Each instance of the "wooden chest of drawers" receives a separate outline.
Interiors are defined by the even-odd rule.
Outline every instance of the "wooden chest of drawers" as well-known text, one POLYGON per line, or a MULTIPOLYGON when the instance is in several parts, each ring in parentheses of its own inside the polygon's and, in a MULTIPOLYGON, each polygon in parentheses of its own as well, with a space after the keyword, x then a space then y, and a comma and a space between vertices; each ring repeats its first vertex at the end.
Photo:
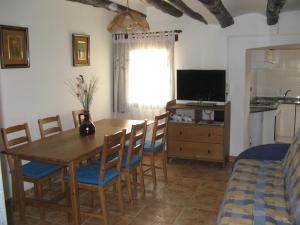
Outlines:
POLYGON ((218 123, 207 124, 191 123, 181 123, 169 121, 168 125, 167 140, 167 145, 168 157, 184 158, 191 159, 219 162, 225 165, 229 158, 229 123, 226 119, 228 115, 226 111, 224 118, 224 122, 218 123))

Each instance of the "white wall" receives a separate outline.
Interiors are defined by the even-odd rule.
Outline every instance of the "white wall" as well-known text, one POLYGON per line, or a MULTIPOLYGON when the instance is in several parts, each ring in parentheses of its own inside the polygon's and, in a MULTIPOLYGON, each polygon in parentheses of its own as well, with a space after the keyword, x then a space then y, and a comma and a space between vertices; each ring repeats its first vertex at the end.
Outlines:
POLYGON ((284 50, 274 50, 270 51, 262 50, 256 50, 252 51, 252 58, 255 59, 251 62, 255 82, 253 86, 253 89, 256 96, 266 96, 270 97, 283 96, 286 90, 291 90, 287 96, 290 97, 295 97, 300 96, 300 49, 286 49, 284 50), (267 62, 265 59, 265 55, 269 56, 267 62))
MULTIPOLYGON (((4 69, 0 70, 1 90, 1 101, 0 111, 3 123, 1 125, 5 127, 21 123, 28 122, 32 137, 34 139, 40 138, 38 130, 37 119, 58 114, 61 116, 63 129, 69 129, 73 127, 71 111, 82 108, 80 104, 70 92, 65 82, 74 78, 80 74, 91 75, 97 76, 99 79, 98 87, 91 110, 92 118, 95 120, 110 116, 112 111, 111 46, 111 34, 106 31, 107 26, 115 14, 106 10, 64 0, 1 0, 0 15, 0 24, 29 27, 30 68, 12 69, 4 69), (81 33, 90 35, 90 66, 76 67, 72 67, 72 44, 71 40, 72 33, 81 33)), ((8 185, 6 179, 4 184, 8 185)))
POLYGON ((215 25, 205 25, 186 16, 179 18, 175 18, 164 14, 153 8, 148 8, 148 20, 150 23, 151 30, 165 30, 180 29, 184 32, 179 35, 179 41, 175 45, 175 69, 187 69, 191 68, 206 69, 226 69, 230 92, 229 98, 231 101, 231 127, 230 150, 230 155, 238 155, 242 150, 248 146, 248 121, 249 109, 248 105, 250 96, 250 80, 249 76, 246 72, 246 49, 251 48, 292 43, 300 43, 300 28, 297 23, 300 18, 300 12, 285 13, 281 13, 279 25, 269 26, 266 23, 266 17, 259 14, 248 14, 241 16, 235 18, 235 23, 233 26, 223 29, 215 25))

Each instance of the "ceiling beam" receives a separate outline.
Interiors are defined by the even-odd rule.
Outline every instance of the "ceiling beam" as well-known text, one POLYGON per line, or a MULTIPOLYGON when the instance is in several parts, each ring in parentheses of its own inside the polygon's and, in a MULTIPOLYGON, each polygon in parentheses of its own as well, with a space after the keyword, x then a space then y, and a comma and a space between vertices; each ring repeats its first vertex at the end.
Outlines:
POLYGON ((279 14, 282 8, 286 2, 286 0, 268 0, 266 12, 267 20, 267 24, 269 25, 273 25, 277 24, 279 18, 279 14))
POLYGON ((194 11, 189 7, 181 0, 169 0, 169 2, 170 2, 183 12, 187 15, 194 19, 204 23, 207 24, 207 22, 204 18, 203 16, 198 13, 194 11))
POLYGON ((164 12, 165 13, 169 14, 175 17, 180 17, 184 14, 181 11, 172 5, 168 3, 163 0, 144 0, 148 3, 152 5, 156 8, 164 12))
MULTIPOLYGON (((117 3, 113 2, 109 0, 66 0, 69 1, 78 2, 83 4, 90 5, 95 7, 104 8, 110 11, 119 13, 127 10, 127 7, 117 3)), ((129 11, 133 11, 139 14, 144 17, 146 17, 146 15, 140 12, 129 8, 129 11)))
POLYGON ((207 9, 215 16, 222 28, 224 28, 234 24, 234 20, 230 13, 227 10, 223 4, 221 0, 197 0, 204 4, 207 9))

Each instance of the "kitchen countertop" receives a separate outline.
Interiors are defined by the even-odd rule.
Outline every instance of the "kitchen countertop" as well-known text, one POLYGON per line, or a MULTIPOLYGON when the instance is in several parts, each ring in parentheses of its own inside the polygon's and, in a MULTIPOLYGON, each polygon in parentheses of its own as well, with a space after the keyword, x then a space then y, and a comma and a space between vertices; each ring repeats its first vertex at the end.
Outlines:
POLYGON ((300 105, 300 98, 286 97, 255 97, 251 100, 250 105, 250 113, 255 113, 269 111, 276 110, 280 104, 295 104, 300 105))

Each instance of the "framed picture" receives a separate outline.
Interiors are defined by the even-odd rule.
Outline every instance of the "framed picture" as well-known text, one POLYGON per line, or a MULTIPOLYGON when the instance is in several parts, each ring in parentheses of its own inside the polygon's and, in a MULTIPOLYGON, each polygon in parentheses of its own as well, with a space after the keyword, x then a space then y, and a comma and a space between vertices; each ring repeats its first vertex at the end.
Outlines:
POLYGON ((0 40, 1 62, 1 68, 25 68, 30 66, 29 61, 29 53, 28 32, 28 28, 0 25, 0 40))
POLYGON ((85 66, 90 65, 90 59, 89 55, 90 49, 90 39, 89 35, 77 34, 72 34, 73 52, 73 66, 85 66))

